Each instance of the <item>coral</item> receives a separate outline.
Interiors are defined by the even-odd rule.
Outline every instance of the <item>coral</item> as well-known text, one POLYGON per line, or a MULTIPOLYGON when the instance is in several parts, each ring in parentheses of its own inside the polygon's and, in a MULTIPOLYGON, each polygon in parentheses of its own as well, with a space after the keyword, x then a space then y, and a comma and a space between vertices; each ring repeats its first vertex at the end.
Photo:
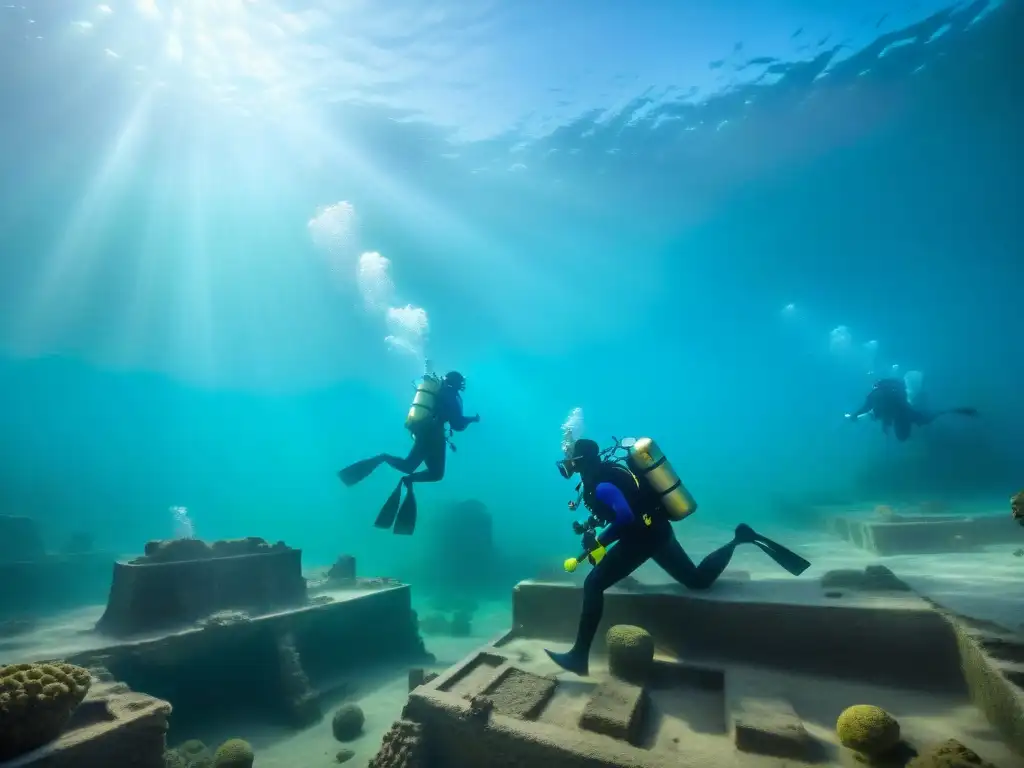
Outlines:
POLYGON ((907 768, 995 768, 994 765, 984 760, 971 750, 955 739, 950 739, 921 753, 907 764, 907 768))
POLYGON ((187 741, 180 745, 174 750, 183 760, 185 768, 213 768, 213 758, 210 751, 202 741, 193 739, 187 741))
POLYGON ((0 761, 7 760, 37 748, 56 739, 88 692, 91 684, 91 677, 88 671, 80 667, 58 662, 37 664, 31 663, 0 666, 0 761))
POLYGON ((397 720, 383 739, 381 748, 375 757, 370 760, 368 768, 423 768, 426 763, 423 740, 423 730, 420 724, 406 720, 397 720))
POLYGON ((1011 514, 1013 519, 1017 521, 1020 525, 1024 526, 1024 489, 1015 495, 1010 499, 1011 507, 1011 514))
POLYGON ((220 745, 214 755, 214 768, 252 768, 254 760, 254 753, 252 747, 247 741, 235 738, 227 741, 220 745))
POLYGON ((609 657, 609 668, 612 674, 625 680, 641 682, 646 679, 653 663, 654 651, 654 642, 652 636, 644 629, 630 625, 616 625, 609 629, 606 636, 606 641, 609 657))
POLYGON ((358 737, 362 732, 365 718, 362 710, 357 704, 347 703, 340 706, 333 715, 332 726, 334 737, 339 741, 349 741, 358 737))
POLYGON ((897 721, 883 709, 872 705, 854 705, 844 710, 837 719, 836 730, 840 743, 845 747, 868 756, 882 755, 896 747, 900 742, 900 727, 897 721))
POLYGON ((188 764, 184 757, 180 753, 175 750, 167 750, 164 754, 164 764, 165 768, 188 768, 188 764))

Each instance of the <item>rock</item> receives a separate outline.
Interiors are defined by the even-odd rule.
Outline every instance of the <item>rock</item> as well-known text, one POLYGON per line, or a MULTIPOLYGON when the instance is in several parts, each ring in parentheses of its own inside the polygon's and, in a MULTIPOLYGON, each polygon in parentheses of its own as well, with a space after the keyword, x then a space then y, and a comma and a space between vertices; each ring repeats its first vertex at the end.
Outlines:
POLYGON ((845 589, 859 591, 910 591, 910 587, 885 566, 873 565, 862 571, 854 569, 844 569, 829 571, 822 576, 820 583, 824 589, 845 589))
POLYGON ((17 562, 27 562, 42 559, 46 554, 40 534, 35 521, 31 518, 20 516, 0 516, 0 562, 12 563, 17 562))
POLYGON ((327 580, 328 584, 332 584, 354 582, 356 578, 356 561, 354 557, 350 555, 340 555, 327 573, 327 580))
POLYGON ((335 756, 335 761, 340 764, 348 761, 355 757, 355 753, 353 750, 345 748, 338 751, 335 756))
POLYGON ((579 725, 583 729, 626 741, 635 745, 640 734, 647 698, 644 688, 619 680, 613 679, 600 684, 595 690, 586 704, 580 717, 579 725))
POLYGON ((359 737, 362 733, 365 718, 362 710, 357 704, 347 703, 341 705, 335 712, 332 719, 332 731, 337 741, 350 741, 359 737))
POLYGON ((881 708, 871 705, 855 705, 844 710, 837 719, 836 730, 839 741, 844 746, 856 752, 872 757, 885 754, 896 747, 901 742, 900 725, 891 715, 881 708))
POLYGON ((909 761, 906 768, 996 768, 993 764, 983 760, 977 754, 955 739, 950 739, 923 752, 909 761))
POLYGON ((612 674, 624 680, 640 683, 646 680, 653 663, 654 651, 654 642, 652 636, 644 629, 630 625, 616 625, 609 629, 606 636, 606 642, 609 658, 609 668, 612 674))

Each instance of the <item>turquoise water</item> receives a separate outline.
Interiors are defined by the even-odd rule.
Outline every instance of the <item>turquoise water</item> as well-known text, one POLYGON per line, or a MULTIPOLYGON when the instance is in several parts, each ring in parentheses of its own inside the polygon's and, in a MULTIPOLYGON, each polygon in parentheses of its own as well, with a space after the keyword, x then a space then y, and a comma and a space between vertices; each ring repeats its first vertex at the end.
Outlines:
POLYGON ((0 512, 36 517, 50 547, 83 530, 105 551, 131 553, 175 531, 171 507, 183 506, 202 539, 258 535, 302 548, 310 565, 355 553, 363 573, 414 577, 431 536, 396 537, 371 525, 395 478, 386 468, 353 490, 339 486, 336 470, 381 449, 403 454, 410 443, 402 422, 425 359, 467 375, 466 410, 483 418, 457 438, 444 483, 419 489, 422 526, 444 505, 474 497, 488 505, 510 582, 576 551, 566 504, 573 490, 555 471, 563 420, 580 406, 590 438, 650 435, 658 440, 701 504, 700 520, 727 529, 741 520, 772 529, 803 523, 782 513, 792 503, 1002 500, 1021 483, 1021 220, 1020 3, 778 3, 754 13, 741 3, 566 3, 390 4, 386 12, 369 4, 156 2, 0 8, 3 121, 0 186, 0 512), (900 445, 870 423, 846 424, 874 379, 894 368, 922 371, 931 404, 977 406, 981 419, 939 421, 900 445), (389 309, 408 309, 411 326, 389 321, 389 309))

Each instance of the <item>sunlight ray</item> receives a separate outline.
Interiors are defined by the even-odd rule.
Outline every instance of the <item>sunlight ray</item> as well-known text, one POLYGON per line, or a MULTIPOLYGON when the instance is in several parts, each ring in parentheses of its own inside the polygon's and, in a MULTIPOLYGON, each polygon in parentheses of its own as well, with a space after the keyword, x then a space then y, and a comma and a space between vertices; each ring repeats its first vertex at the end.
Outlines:
POLYGON ((187 177, 185 183, 187 229, 184 240, 184 252, 177 256, 181 266, 183 295, 179 303, 179 320, 175 325, 181 338, 175 340, 180 344, 182 358, 180 362, 183 369, 195 371, 195 375, 205 379, 216 375, 211 274, 213 252, 209 247, 210 230, 207 192, 212 182, 203 153, 207 142, 199 140, 206 134, 201 133, 199 137, 195 137, 189 151, 186 166, 183 170, 187 177))
POLYGON ((60 330, 59 326, 69 320, 71 299, 87 290, 88 282, 104 255, 99 250, 100 238, 107 232, 132 175, 140 144, 144 138, 155 89, 149 89, 141 97, 108 150, 97 172, 73 212, 54 250, 45 257, 40 276, 28 304, 24 321, 24 336, 30 338, 45 337, 60 330))

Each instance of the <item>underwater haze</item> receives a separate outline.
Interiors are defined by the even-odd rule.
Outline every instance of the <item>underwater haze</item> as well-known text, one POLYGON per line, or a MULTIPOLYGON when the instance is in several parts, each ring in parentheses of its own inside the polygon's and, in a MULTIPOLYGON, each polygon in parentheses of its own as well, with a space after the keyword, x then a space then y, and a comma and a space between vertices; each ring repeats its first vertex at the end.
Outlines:
POLYGON ((654 436, 701 505, 697 519, 710 526, 799 527, 803 504, 992 501, 1002 505, 1024 478, 1022 179, 1024 2, 909 0, 614 2, 607 0, 522 1, 136 0, 47 3, 15 0, 0 9, 0 415, 2 512, 34 516, 52 540, 87 530, 105 551, 139 552, 146 540, 174 536, 173 507, 185 507, 200 538, 260 536, 304 549, 306 562, 330 563, 340 551, 357 555, 361 572, 401 576, 426 540, 374 529, 373 520, 397 477, 387 468, 350 490, 337 481, 340 467, 383 450, 404 455, 411 443, 402 423, 425 365, 466 375, 465 409, 482 420, 456 436, 443 483, 418 486, 421 526, 448 503, 479 498, 493 514, 497 546, 515 556, 520 579, 575 552, 569 483, 557 475, 562 423, 573 408, 582 408, 587 438, 654 436), (872 423, 847 423, 877 378, 918 372, 933 407, 974 406, 977 419, 941 419, 900 443, 872 423))

